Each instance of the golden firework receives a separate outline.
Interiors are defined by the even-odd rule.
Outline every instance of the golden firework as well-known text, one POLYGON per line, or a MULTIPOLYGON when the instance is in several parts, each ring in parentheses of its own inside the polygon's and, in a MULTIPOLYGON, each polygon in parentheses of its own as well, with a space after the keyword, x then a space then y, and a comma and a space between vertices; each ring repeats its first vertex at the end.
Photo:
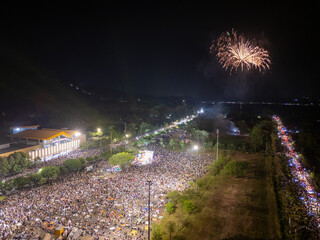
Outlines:
POLYGON ((222 33, 217 40, 211 45, 210 50, 211 54, 215 51, 217 52, 216 56, 217 56, 219 62, 225 70, 230 70, 230 75, 233 70, 237 71, 240 66, 242 72, 245 68, 249 70, 253 68, 257 69, 261 72, 263 70, 269 69, 271 63, 268 52, 262 48, 252 43, 246 39, 244 35, 238 35, 233 29, 231 33, 227 32, 222 33))

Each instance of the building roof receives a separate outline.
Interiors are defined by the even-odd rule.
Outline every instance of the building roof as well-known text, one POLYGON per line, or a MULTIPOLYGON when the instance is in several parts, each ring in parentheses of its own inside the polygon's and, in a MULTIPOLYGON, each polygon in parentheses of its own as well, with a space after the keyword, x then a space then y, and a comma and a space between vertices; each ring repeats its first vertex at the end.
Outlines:
POLYGON ((0 157, 4 157, 9 155, 15 152, 16 151, 29 152, 26 150, 35 149, 40 148, 40 146, 39 145, 31 146, 21 142, 16 142, 18 143, 10 143, 10 147, 6 148, 0 149, 0 157))
POLYGON ((38 130, 32 129, 28 129, 21 132, 14 134, 13 134, 8 137, 19 138, 29 139, 40 140, 49 140, 62 135, 67 137, 70 138, 74 135, 72 134, 67 133, 63 130, 55 129, 50 129, 43 130, 45 129, 38 130))
POLYGON ((75 135, 73 134, 80 132, 76 130, 59 129, 56 129, 42 128, 42 130, 57 131, 62 131, 70 135, 71 136, 75 135))
POLYGON ((14 129, 18 128, 22 129, 20 128, 37 128, 41 125, 30 125, 26 126, 18 126, 10 127, 10 129, 14 129))

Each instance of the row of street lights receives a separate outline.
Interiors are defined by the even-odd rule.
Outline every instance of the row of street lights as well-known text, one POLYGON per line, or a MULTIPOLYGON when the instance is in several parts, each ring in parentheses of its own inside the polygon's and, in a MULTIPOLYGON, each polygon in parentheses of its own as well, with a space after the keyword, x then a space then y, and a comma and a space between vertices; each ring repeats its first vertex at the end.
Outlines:
MULTIPOLYGON (((151 213, 151 208, 150 195, 150 191, 152 183, 152 181, 151 180, 147 180, 148 190, 148 240, 150 240, 150 231, 151 213)), ((198 145, 194 145, 193 149, 196 151, 197 151, 197 159, 198 161, 199 153, 199 147, 198 145)), ((218 141, 219 129, 217 129, 217 154, 216 159, 218 159, 218 141)), ((126 127, 125 130, 125 149, 126 147, 127 138, 130 136, 127 134, 126 133, 126 127)), ((198 167, 196 170, 196 181, 198 177, 198 167)), ((98 127, 97 132, 100 133, 101 131, 100 127, 99 129, 98 127)), ((112 140, 112 136, 111 134, 111 138, 112 140)), ((196 189, 197 191, 197 187, 196 185, 196 189)))

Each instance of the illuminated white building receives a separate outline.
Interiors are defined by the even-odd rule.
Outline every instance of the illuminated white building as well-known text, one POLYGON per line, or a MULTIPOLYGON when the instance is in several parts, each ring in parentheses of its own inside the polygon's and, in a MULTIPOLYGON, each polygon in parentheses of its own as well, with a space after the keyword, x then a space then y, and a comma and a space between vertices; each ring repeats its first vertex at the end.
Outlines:
POLYGON ((28 152, 30 156, 30 160, 33 160, 38 157, 43 160, 47 160, 60 155, 74 150, 80 147, 80 144, 86 142, 86 136, 78 131, 74 130, 56 129, 50 129, 46 128, 40 129, 32 129, 28 128, 21 131, 18 131, 17 129, 24 129, 21 127, 16 127, 16 133, 9 135, 11 141, 15 141, 20 143, 24 143, 29 146, 33 146, 24 149, 17 150, 24 152, 28 152))

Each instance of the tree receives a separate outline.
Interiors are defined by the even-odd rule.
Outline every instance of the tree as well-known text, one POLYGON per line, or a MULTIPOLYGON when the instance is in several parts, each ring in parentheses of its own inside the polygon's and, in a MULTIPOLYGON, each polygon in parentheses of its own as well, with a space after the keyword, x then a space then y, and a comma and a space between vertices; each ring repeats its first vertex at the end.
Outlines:
POLYGON ((101 137, 103 135, 103 131, 101 129, 97 129, 97 131, 91 131, 93 132, 89 131, 89 136, 92 137, 101 137))
POLYGON ((1 181, 0 182, 0 191, 2 195, 5 195, 6 186, 5 182, 1 181))
POLYGON ((168 202, 166 206, 166 209, 169 214, 172 214, 175 210, 175 209, 174 205, 170 202, 168 202))
POLYGON ((60 174, 60 167, 58 166, 47 166, 49 167, 44 167, 40 169, 40 172, 39 172, 42 177, 48 179, 50 181, 58 178, 60 174))
POLYGON ((245 175, 247 171, 248 167, 248 163, 246 162, 232 161, 228 163, 227 163, 224 169, 228 174, 234 175, 238 177, 241 177, 245 175))
POLYGON ((180 197, 181 197, 180 193, 176 190, 173 191, 168 193, 167 192, 167 197, 170 201, 171 202, 172 202, 174 206, 176 206, 178 202, 180 197))
POLYGON ((91 163, 97 160, 93 157, 87 157, 86 160, 86 162, 91 163))
POLYGON ((84 158, 80 158, 78 159, 79 161, 81 166, 80 169, 84 167, 85 167, 86 161, 84 158))
POLYGON ((110 137, 110 139, 112 135, 112 137, 111 142, 113 143, 117 141, 123 137, 122 133, 121 135, 120 132, 123 133, 123 130, 117 129, 116 126, 113 125, 109 127, 108 134, 110 137))
POLYGON ((10 169, 9 170, 9 165, 7 159, 5 158, 0 157, 0 179, 8 174, 10 169))
POLYGON ((132 163, 135 158, 135 156, 127 152, 124 152, 113 155, 109 160, 109 163, 114 166, 119 165, 121 169, 124 169, 128 167, 132 163))
POLYGON ((154 223, 152 226, 152 240, 161 240, 163 239, 161 231, 160 226, 154 223))
POLYGON ((208 165, 208 169, 210 173, 214 175, 214 176, 220 173, 220 172, 226 164, 230 159, 231 158, 226 156, 225 151, 221 151, 221 155, 220 153, 219 156, 218 160, 214 161, 215 162, 211 165, 208 165))
POLYGON ((164 149, 165 146, 162 138, 161 137, 159 143, 164 149))
POLYGON ((33 162, 36 167, 39 163, 41 163, 41 158, 40 157, 36 157, 33 162))
POLYGON ((84 168, 85 164, 85 160, 80 158, 81 159, 68 159, 63 162, 63 166, 68 169, 69 172, 71 172, 79 170, 83 168, 84 168))
POLYGON ((150 142, 150 138, 146 137, 142 138, 135 142, 137 142, 137 147, 142 147, 144 145, 148 145, 150 142))
POLYGON ((109 151, 102 152, 100 156, 101 156, 102 159, 107 159, 111 157, 112 155, 111 151, 107 150, 109 151))
POLYGON ((21 172, 32 164, 30 160, 29 162, 29 155, 26 154, 21 152, 15 152, 9 156, 7 160, 9 168, 9 172, 7 172, 11 175, 16 174, 21 172))
POLYGON ((252 131, 250 133, 250 143, 254 151, 260 151, 266 149, 267 143, 270 144, 271 142, 271 134, 273 129, 273 125, 271 121, 268 121, 264 120, 253 127, 252 131))
POLYGON ((138 129, 139 129, 137 124, 135 123, 131 123, 127 125, 127 132, 128 132, 133 136, 137 135, 138 131, 138 129))
POLYGON ((24 187, 28 184, 30 183, 30 179, 26 177, 18 177, 14 179, 13 182, 14 186, 18 188, 18 189, 22 189, 24 187))
POLYGON ((185 145, 183 141, 180 141, 179 143, 182 150, 184 149, 185 145))
POLYGON ((209 135, 209 133, 207 131, 194 129, 193 133, 192 134, 193 136, 198 142, 203 143, 208 139, 209 135))
POLYGON ((166 226, 169 232, 169 239, 171 240, 171 236, 172 234, 175 230, 176 226, 175 222, 171 221, 167 222, 166 226))
POLYGON ((185 200, 183 203, 183 210, 184 210, 189 213, 192 213, 194 211, 195 207, 192 201, 190 200, 185 200))
POLYGON ((13 153, 13 154, 15 158, 16 163, 20 165, 23 170, 31 166, 32 162, 29 160, 30 158, 28 154, 21 152, 17 152, 13 153))
POLYGON ((174 147, 175 143, 173 139, 170 139, 169 144, 172 149, 174 149, 174 147))
POLYGON ((14 188, 13 187, 12 181, 7 181, 5 182, 1 181, 0 184, 0 190, 3 195, 6 195, 6 191, 10 191, 14 188))
POLYGON ((213 141, 205 141, 203 145, 204 147, 204 148, 208 149, 212 149, 213 147, 213 141))
POLYGON ((151 131, 153 127, 151 127, 153 126, 145 122, 142 122, 140 125, 139 130, 140 134, 143 134, 151 131))
POLYGON ((30 181, 36 185, 39 185, 40 182, 42 177, 41 176, 40 174, 36 173, 32 174, 30 174, 29 177, 30 181))

